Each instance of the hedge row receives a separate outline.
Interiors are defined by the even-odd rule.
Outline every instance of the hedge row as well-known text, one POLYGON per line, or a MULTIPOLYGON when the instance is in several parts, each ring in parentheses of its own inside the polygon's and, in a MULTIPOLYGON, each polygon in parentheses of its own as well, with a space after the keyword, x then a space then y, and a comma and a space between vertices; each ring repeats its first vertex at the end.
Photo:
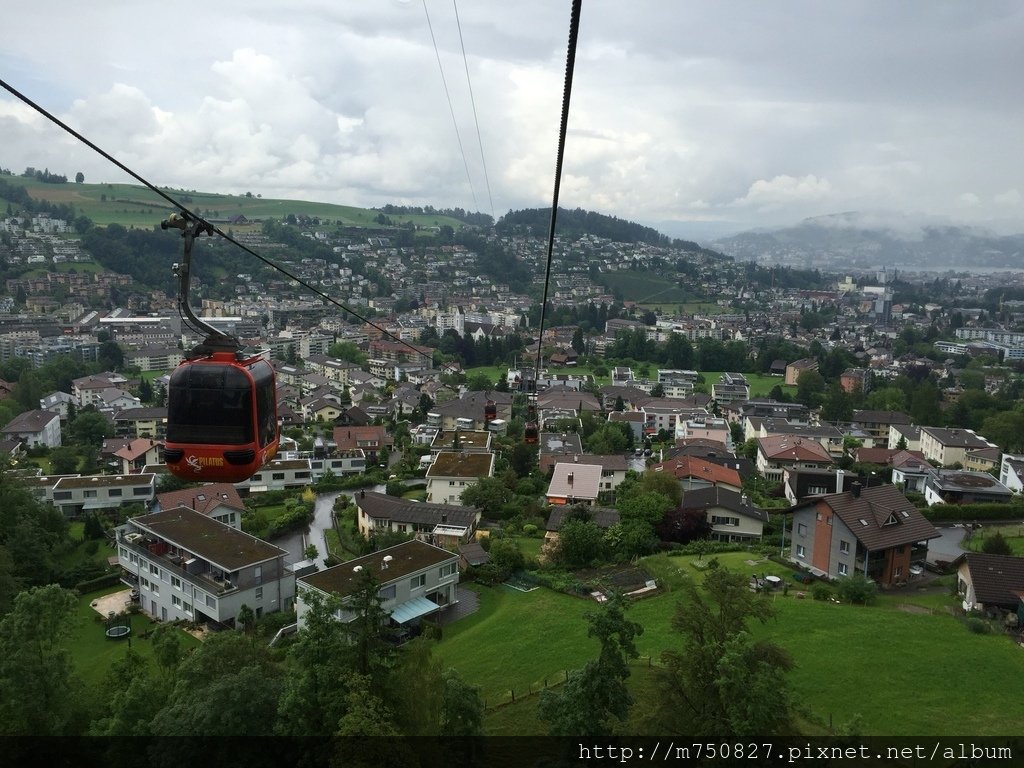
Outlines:
POLYGON ((1024 520, 1024 504, 1008 503, 981 503, 960 505, 943 503, 933 505, 922 510, 923 515, 932 522, 992 520, 1024 520))
POLYGON ((75 590, 81 594, 85 594, 100 589, 118 584, 120 580, 120 573, 117 572, 82 581, 75 585, 75 590))

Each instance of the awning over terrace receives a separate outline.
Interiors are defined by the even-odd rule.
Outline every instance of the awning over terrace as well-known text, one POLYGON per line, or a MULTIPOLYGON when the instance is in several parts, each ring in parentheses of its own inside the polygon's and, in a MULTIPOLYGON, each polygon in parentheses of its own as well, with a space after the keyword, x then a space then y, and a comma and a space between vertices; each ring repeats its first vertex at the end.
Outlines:
POLYGON ((440 609, 440 606, 428 599, 423 597, 417 597, 398 606, 392 611, 391 617, 397 624, 404 624, 414 619, 440 609))

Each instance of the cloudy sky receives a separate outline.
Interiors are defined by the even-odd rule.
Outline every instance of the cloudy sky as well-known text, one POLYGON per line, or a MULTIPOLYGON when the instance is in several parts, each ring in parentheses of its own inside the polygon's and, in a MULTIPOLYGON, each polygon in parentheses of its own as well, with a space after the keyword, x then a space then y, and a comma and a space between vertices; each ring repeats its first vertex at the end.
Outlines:
MULTIPOLYGON (((192 189, 327 201, 369 207, 392 203, 473 209, 501 215, 511 209, 550 206, 569 22, 569 0, 460 0, 438 0, 373 0, 261 0, 163 3, 115 0, 79 5, 60 0, 32 0, 0 24, 0 76, 154 183, 192 189)), ((634 220, 693 238, 751 227, 792 224, 808 216, 855 210, 882 216, 911 214, 1024 232, 1024 4, 1018 0, 873 2, 584 0, 560 203, 634 220)), ((29 165, 103 182, 127 180, 118 169, 69 138, 5 92, 0 90, 0 165, 18 173, 29 165)))

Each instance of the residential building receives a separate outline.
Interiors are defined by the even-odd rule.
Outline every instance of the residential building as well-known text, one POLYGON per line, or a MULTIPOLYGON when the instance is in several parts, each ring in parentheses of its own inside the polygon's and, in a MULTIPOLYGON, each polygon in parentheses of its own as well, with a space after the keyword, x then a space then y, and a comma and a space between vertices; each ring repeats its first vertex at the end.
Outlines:
POLYGON ((163 443, 152 439, 136 438, 114 452, 112 457, 120 463, 119 471, 123 474, 142 473, 146 466, 159 463, 162 459, 163 443))
POLYGON ((1024 455, 1004 454, 1001 461, 999 477, 1001 483, 1015 493, 1019 493, 1024 492, 1024 455))
POLYGON ((842 492, 852 482, 857 481, 858 477, 855 473, 840 469, 834 471, 826 469, 786 469, 783 473, 783 482, 786 498, 792 506, 810 497, 842 492))
POLYGON ((60 417, 58 413, 47 410, 30 410, 15 416, 0 432, 5 439, 21 442, 26 448, 43 447, 59 447, 61 442, 60 417))
POLYGON ((227 526, 240 530, 242 517, 246 510, 243 502, 235 486, 229 483, 209 483, 198 487, 157 494, 152 510, 154 512, 181 506, 189 508, 227 526))
POLYGON ((769 480, 781 483, 784 469, 824 469, 830 467, 833 462, 832 455, 816 440, 784 435, 757 438, 758 448, 756 462, 758 470, 769 480))
POLYGON ((963 465, 966 459, 967 452, 985 448, 993 448, 998 447, 969 429, 945 428, 921 426, 921 450, 927 460, 936 462, 942 466, 963 465))
POLYGON ((887 442, 891 425, 909 425, 911 421, 909 416, 902 411, 880 410, 862 410, 854 409, 853 414, 853 426, 866 432, 876 441, 887 442))
POLYGON ((899 448, 902 441, 905 450, 916 451, 921 451, 921 427, 916 425, 908 424, 894 424, 890 424, 887 448, 893 449, 899 448))
POLYGON ((1010 502, 1013 495, 1012 491, 990 474, 983 472, 971 472, 959 470, 949 470, 933 469, 927 474, 924 490, 925 498, 929 505, 944 503, 961 504, 1010 502))
POLYGON ((53 503, 66 517, 76 518, 91 510, 118 508, 126 504, 139 503, 147 505, 155 498, 155 474, 150 473, 117 476, 107 475, 73 476, 63 476, 54 484, 52 493, 53 503))
POLYGON ((663 472, 671 474, 680 482, 684 492, 718 486, 738 492, 742 489, 742 481, 737 470, 697 456, 679 454, 676 458, 652 465, 651 469, 656 472, 663 472))
POLYGON ((267 613, 291 609, 295 594, 295 577, 285 566, 286 551, 187 507, 173 508, 131 519, 117 530, 118 558, 123 571, 123 580, 137 588, 140 596, 140 605, 147 614, 162 621, 186 620, 192 622, 233 626, 243 604, 252 609, 258 618, 267 613))
POLYGON ((366 460, 369 465, 377 465, 380 450, 385 447, 392 447, 394 443, 392 437, 383 425, 369 425, 367 426, 355 426, 335 427, 333 431, 333 439, 339 451, 362 450, 365 454, 366 460))
POLYGON ((495 456, 491 453, 473 453, 442 451, 436 457, 426 472, 427 486, 427 502, 435 503, 461 505, 461 496, 464 489, 481 478, 493 476, 495 456))
POLYGON ((386 531, 413 535, 417 538, 445 548, 452 548, 471 540, 480 520, 481 512, 478 508, 456 505, 423 503, 371 491, 361 491, 353 497, 357 508, 357 526, 361 535, 368 539, 372 534, 386 531))
POLYGON ((553 505, 596 504, 601 491, 602 466, 598 465, 571 462, 567 463, 560 462, 555 464, 547 492, 547 503, 553 505))
POLYGON ((237 489, 244 489, 252 493, 303 487, 310 485, 313 481, 310 459, 306 458, 298 459, 275 459, 264 465, 261 469, 246 480, 236 484, 237 489))
POLYGON ((792 509, 790 560, 809 568, 813 572, 829 578, 848 576, 858 572, 884 586, 900 583, 908 580, 910 565, 925 561, 927 554, 927 542, 940 536, 939 532, 894 485, 883 485, 862 489, 859 483, 855 483, 845 492, 807 499, 792 509))
POLYGON ((115 413, 113 418, 116 436, 133 437, 162 440, 166 437, 167 407, 141 407, 125 409, 115 413))
POLYGON ((334 596, 341 598, 341 606, 335 615, 339 621, 348 622, 356 617, 347 606, 347 600, 371 577, 378 584, 377 593, 382 600, 381 608, 389 614, 391 622, 396 625, 415 626, 424 618, 458 601, 457 592, 459 579, 458 554, 414 539, 298 579, 297 614, 299 630, 303 630, 311 592, 323 598, 334 596))
POLYGON ((1024 558, 1012 556, 969 552, 961 555, 954 562, 957 568, 957 587, 964 611, 1003 611, 1015 613, 1020 617, 1024 612, 1024 558))
POLYGON ((710 486, 685 492, 682 505, 683 510, 698 510, 703 512, 711 528, 710 537, 715 540, 728 542, 749 543, 761 540, 764 526, 768 521, 768 513, 752 504, 746 495, 722 486, 710 486))
POLYGON ((802 358, 786 365, 784 383, 791 386, 797 385, 800 374, 806 371, 817 371, 819 366, 817 358, 802 358))

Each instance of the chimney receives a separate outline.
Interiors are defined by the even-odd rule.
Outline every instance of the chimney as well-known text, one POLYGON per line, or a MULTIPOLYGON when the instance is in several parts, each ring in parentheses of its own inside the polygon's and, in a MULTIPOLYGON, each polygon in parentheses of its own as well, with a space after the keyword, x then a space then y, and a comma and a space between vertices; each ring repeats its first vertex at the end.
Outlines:
POLYGON ((442 513, 441 518, 441 523, 443 524, 447 523, 447 515, 446 513, 442 513))
POLYGON ((574 478, 574 474, 570 471, 567 476, 567 481, 568 485, 572 486, 573 484, 574 478))
POLYGON ((363 499, 365 498, 365 489, 362 489, 360 492, 360 498, 363 499))
POLYGON ((843 493, 844 476, 842 468, 836 468, 836 493, 843 493))
POLYGON ((850 487, 850 491, 854 499, 855 498, 859 498, 861 494, 862 487, 860 482, 853 482, 850 487))

